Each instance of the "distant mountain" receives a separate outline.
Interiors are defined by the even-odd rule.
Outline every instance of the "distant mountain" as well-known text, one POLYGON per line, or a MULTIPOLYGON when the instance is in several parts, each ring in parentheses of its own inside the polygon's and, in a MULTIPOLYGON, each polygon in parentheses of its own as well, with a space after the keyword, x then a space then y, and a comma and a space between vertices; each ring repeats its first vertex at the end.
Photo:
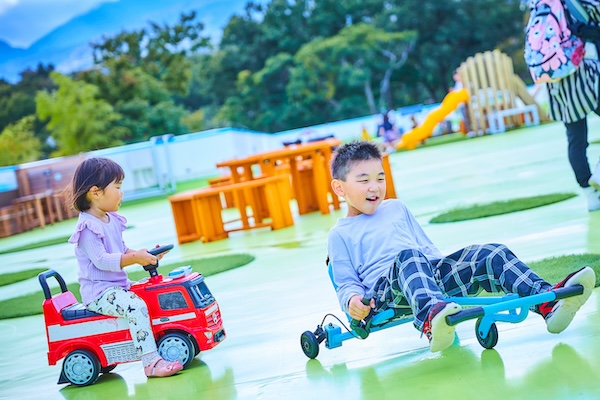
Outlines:
POLYGON ((1 61, 3 57, 18 57, 23 54, 26 50, 19 48, 14 48, 7 43, 1 40, 0 41, 0 59, 1 61))
POLYGON ((197 19, 205 24, 204 32, 215 40, 219 39, 223 29, 232 15, 242 13, 248 0, 143 0, 122 0, 103 4, 83 15, 77 17, 57 28, 25 49, 14 48, 0 40, 0 78, 13 82, 20 80, 19 73, 29 67, 33 69, 40 63, 54 65, 58 71, 67 73, 92 66, 92 55, 90 43, 100 41, 103 37, 111 37, 123 31, 129 31, 150 26, 149 21, 170 25, 176 22, 182 12, 197 11, 197 19))

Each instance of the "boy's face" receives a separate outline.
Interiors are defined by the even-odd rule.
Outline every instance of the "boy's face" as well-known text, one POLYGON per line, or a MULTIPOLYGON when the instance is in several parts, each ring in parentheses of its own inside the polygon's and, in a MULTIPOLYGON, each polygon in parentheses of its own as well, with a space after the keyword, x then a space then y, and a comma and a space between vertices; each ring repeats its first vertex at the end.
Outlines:
POLYGON ((386 186, 385 175, 381 161, 376 159, 370 160, 357 162, 353 165, 348 174, 345 181, 334 179, 332 182, 332 187, 335 193, 346 200, 348 207, 347 217, 356 216, 362 214, 373 214, 386 196, 386 186))

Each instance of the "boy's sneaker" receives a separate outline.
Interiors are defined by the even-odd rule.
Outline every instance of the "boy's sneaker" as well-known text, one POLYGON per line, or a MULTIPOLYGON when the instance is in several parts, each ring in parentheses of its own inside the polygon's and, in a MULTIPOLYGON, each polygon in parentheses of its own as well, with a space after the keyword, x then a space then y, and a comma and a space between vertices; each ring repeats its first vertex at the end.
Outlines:
POLYGON ((431 352, 436 352, 444 350, 454 342, 455 336, 455 327, 451 326, 446 323, 446 316, 458 313, 462 309, 459 304, 453 303, 441 302, 434 305, 431 309, 425 322, 424 323, 422 333, 426 335, 430 343, 430 348, 431 352))
POLYGON ((588 182, 590 186, 594 187, 597 191, 600 191, 600 161, 596 166, 594 172, 593 172, 591 177, 588 182))
POLYGON ((547 330, 551 333, 559 333, 566 329, 581 306, 586 302, 595 286, 596 278, 594 270, 589 267, 585 267, 570 274, 562 281, 554 286, 553 289, 578 285, 582 285, 584 289, 583 294, 555 301, 540 304, 538 307, 540 313, 544 318, 547 325, 547 330))
POLYGON ((588 204, 588 211, 591 211, 600 210, 600 191, 591 186, 582 189, 587 200, 588 204))

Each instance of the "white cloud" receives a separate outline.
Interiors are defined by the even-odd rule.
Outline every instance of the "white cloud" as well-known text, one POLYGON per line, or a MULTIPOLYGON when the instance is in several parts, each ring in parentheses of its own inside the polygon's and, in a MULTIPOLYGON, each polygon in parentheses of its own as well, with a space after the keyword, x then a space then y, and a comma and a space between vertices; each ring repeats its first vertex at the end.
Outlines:
POLYGON ((69 20, 90 10, 105 2, 113 2, 118 0, 45 0, 0 0, 0 38, 15 47, 28 47, 34 42, 69 20))
POLYGON ((5 12, 14 6, 20 1, 18 0, 0 0, 0 15, 4 14, 5 12))

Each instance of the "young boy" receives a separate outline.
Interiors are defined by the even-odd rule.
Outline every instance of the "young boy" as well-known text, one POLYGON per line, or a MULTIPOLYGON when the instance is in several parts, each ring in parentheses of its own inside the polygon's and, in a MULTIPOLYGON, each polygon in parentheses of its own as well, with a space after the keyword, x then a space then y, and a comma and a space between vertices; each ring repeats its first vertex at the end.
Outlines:
POLYGON ((378 147, 370 142, 356 141, 338 147, 331 164, 332 186, 335 193, 346 200, 348 216, 339 219, 328 234, 328 254, 332 268, 333 279, 342 310, 355 319, 362 320, 367 316, 371 308, 380 311, 384 309, 410 306, 414 316, 414 326, 429 338, 431 352, 442 351, 454 342, 454 327, 446 324, 445 317, 459 312, 461 308, 458 304, 445 301, 445 297, 474 295, 481 291, 513 293, 526 296, 544 292, 556 288, 580 284, 585 288, 582 295, 539 305, 533 310, 544 317, 549 333, 559 333, 567 327, 580 307, 589 297, 595 285, 595 272, 588 266, 571 274, 554 286, 539 277, 504 245, 498 244, 472 245, 445 257, 438 250, 403 203, 396 199, 383 200, 386 193, 385 176, 378 147), (361 300, 366 296, 373 297, 369 305, 364 305, 361 300))

